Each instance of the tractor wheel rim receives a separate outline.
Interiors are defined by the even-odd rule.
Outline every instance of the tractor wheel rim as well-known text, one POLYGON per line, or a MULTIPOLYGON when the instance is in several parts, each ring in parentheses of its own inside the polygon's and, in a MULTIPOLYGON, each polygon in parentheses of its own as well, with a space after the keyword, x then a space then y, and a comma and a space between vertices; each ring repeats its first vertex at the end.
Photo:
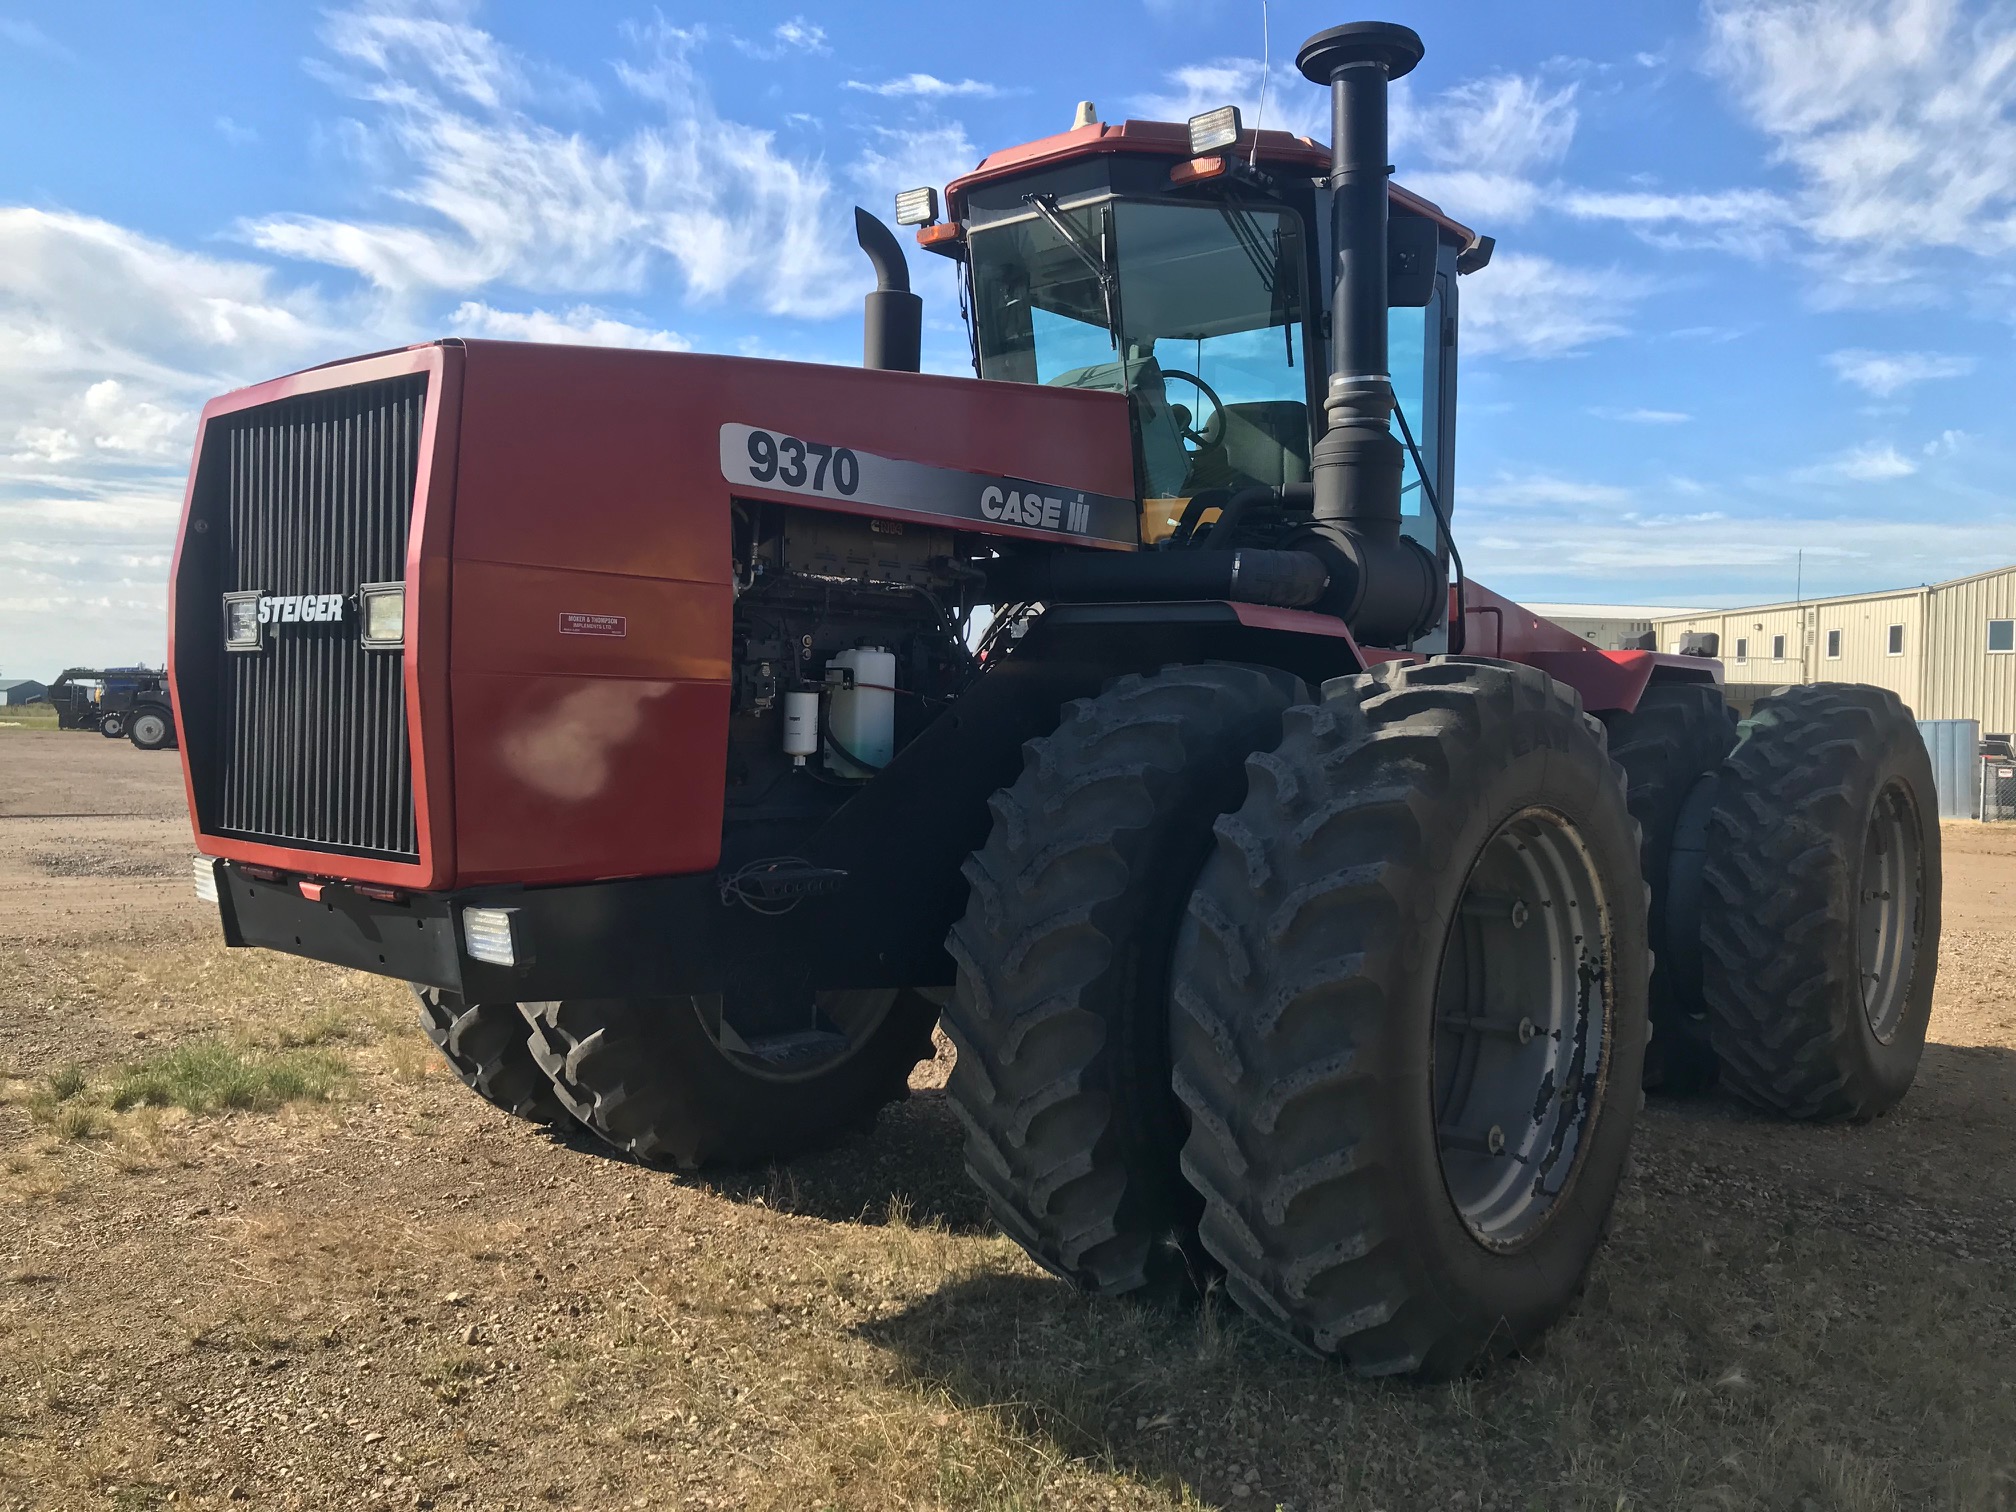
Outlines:
POLYGON ((1592 858, 1575 825, 1554 810, 1533 808, 1515 815, 1496 830, 1472 866, 1449 930, 1438 979, 1431 1067, 1432 1104, 1440 1169, 1447 1196, 1475 1240, 1492 1250, 1511 1251, 1531 1242, 1549 1222, 1580 1170, 1605 1095, 1613 1013, 1609 907, 1592 858))
POLYGON ((789 1083, 817 1079, 850 1058, 876 1033, 897 999, 898 989, 824 990, 811 996, 808 1028, 759 1036, 745 1036, 724 1018, 724 994, 704 994, 694 999, 703 1027, 724 1056, 742 1070, 762 1080, 789 1083))
POLYGON ((1891 1043, 1905 1014, 1918 951, 1923 891, 1923 856, 1915 803, 1902 783, 1892 782, 1878 793, 1865 834, 1856 911, 1861 1001, 1872 1035, 1881 1043, 1891 1043))
POLYGON ((159 740, 164 732, 161 720, 156 716, 144 716, 135 722, 132 734, 142 742, 151 742, 159 740))

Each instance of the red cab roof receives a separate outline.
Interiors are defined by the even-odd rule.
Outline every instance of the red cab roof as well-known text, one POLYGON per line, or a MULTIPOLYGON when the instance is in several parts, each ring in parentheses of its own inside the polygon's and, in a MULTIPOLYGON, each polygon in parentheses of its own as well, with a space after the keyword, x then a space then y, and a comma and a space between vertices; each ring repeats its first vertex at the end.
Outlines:
MULTIPOLYGON (((1022 174, 1032 168, 1082 157, 1121 153, 1189 158, 1188 125, 1167 122, 1128 120, 1116 125, 1098 122, 989 154, 974 170, 954 180, 946 189, 947 208, 953 219, 963 218, 965 196, 974 187, 1001 178, 1022 174)), ((1319 173, 1330 165, 1330 149, 1309 139, 1278 130, 1246 131, 1226 154, 1237 158, 1253 155, 1257 135, 1258 157, 1263 161, 1300 166, 1319 173)), ((1395 184, 1391 189, 1392 202, 1436 222, 1464 247, 1476 243, 1478 234, 1449 216, 1433 203, 1395 184)))

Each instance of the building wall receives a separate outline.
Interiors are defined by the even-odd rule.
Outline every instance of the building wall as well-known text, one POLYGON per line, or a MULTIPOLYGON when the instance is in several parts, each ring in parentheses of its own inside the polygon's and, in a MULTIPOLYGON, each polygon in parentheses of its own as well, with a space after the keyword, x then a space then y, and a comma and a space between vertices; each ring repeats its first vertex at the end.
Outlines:
POLYGON ((1676 652, 1686 631, 1716 632, 1728 682, 1776 686, 1820 681, 1864 683, 1894 690, 1920 719, 1974 719, 1985 733, 2016 731, 2016 653, 1990 653, 1986 648, 1989 619, 2016 619, 2016 566, 1940 585, 1796 605, 1778 605, 1663 620, 1656 627, 1660 651, 1676 652), (1887 650, 1890 626, 1903 626, 1903 650, 1894 656, 1887 650), (1838 657, 1827 655, 1830 631, 1840 632, 1838 657), (1773 639, 1785 637, 1785 656, 1772 657, 1773 639))
POLYGON ((1925 678, 1926 709, 1919 712, 1923 718, 1969 718, 1979 720, 1984 734, 2016 732, 2016 653, 1991 653, 1986 650, 1989 619, 2016 619, 2016 566, 2002 571, 1937 586, 1931 590, 1929 640, 1935 650, 1925 678))
POLYGON ((1654 628, 1651 620, 1600 618, 1556 614, 1548 616, 1552 622, 1587 640, 1600 649, 1613 650, 1622 648, 1654 628))

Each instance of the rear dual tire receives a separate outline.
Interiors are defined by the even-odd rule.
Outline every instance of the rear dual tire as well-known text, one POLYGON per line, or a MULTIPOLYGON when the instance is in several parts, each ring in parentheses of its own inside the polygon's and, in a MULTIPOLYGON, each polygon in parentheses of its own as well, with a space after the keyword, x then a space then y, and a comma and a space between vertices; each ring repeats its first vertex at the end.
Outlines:
POLYGON ((1817 684, 1786 689, 1759 701, 1720 773, 1708 830, 1701 940, 1710 1026, 1725 1088, 1757 1107, 1801 1120, 1865 1120, 1887 1112, 1908 1092, 1924 1049, 1937 966, 1941 902, 1941 864, 1936 795, 1930 761, 1911 713, 1892 692, 1858 685, 1817 684))
POLYGON ((1221 821, 1176 943, 1171 1033, 1176 1089, 1191 1118, 1181 1169, 1204 1199, 1201 1243, 1224 1269, 1229 1294, 1264 1327, 1364 1374, 1445 1377, 1528 1345, 1572 1303, 1605 1230, 1635 1123, 1646 1032, 1646 902, 1623 783, 1576 694, 1532 668, 1447 658, 1336 681, 1320 706, 1292 710, 1280 746, 1248 761, 1249 797, 1221 821))

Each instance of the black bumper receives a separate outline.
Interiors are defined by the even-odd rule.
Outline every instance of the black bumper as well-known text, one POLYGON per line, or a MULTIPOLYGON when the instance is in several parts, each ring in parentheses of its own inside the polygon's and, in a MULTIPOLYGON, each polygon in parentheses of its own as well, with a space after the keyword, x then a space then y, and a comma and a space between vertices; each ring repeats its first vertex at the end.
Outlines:
POLYGON ((781 915, 765 915, 723 900, 713 874, 636 879, 544 888, 484 889, 376 899, 337 882, 313 883, 290 877, 267 881, 223 862, 216 867, 222 927, 228 944, 272 949, 336 965, 442 988, 478 1001, 749 991, 758 996, 814 983, 823 988, 936 985, 950 980, 950 962, 936 938, 866 937, 849 925, 836 899, 811 897, 781 915), (470 908, 509 909, 515 961, 507 967, 470 955, 463 911, 470 908))

